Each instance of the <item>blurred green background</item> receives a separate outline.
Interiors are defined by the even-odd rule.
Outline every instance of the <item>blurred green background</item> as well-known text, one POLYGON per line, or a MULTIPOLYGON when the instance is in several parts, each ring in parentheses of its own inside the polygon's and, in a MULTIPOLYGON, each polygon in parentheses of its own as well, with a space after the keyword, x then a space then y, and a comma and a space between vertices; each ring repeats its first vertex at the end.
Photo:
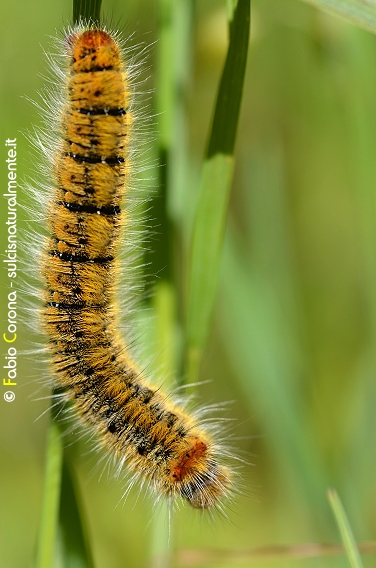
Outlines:
MULTIPOLYGON (((173 518, 171 545, 175 550, 218 547, 237 549, 276 544, 340 541, 325 494, 328 487, 337 487, 358 541, 373 539, 376 531, 376 378, 376 199, 376 37, 295 0, 252 0, 251 40, 236 149, 236 167, 229 208, 220 283, 212 328, 199 379, 207 382, 196 389, 200 402, 234 401, 225 412, 237 421, 230 427, 240 454, 250 465, 244 465, 242 494, 229 508, 230 521, 217 519, 214 523, 184 506, 173 518)), ((11 405, 1 400, 0 430, 1 474, 0 525, 0 566, 7 568, 31 567, 40 515, 47 416, 35 421, 48 407, 48 400, 34 400, 49 393, 47 388, 35 396, 40 365, 19 354, 16 399, 11 405)), ((194 5, 190 51, 185 57, 184 78, 175 135, 184 148, 185 162, 175 173, 173 193, 169 195, 168 209, 178 243, 174 273, 181 288, 184 280, 199 175, 219 79, 227 48, 226 4, 218 0, 201 0, 194 5)), ((2 118, 0 140, 18 137, 18 174, 21 179, 31 174, 32 162, 24 132, 38 121, 36 110, 22 95, 36 100, 46 65, 42 48, 48 49, 49 37, 71 20, 71 5, 67 2, 20 2, 3 4, 0 89, 2 118)), ((69 449, 77 473, 96 568, 152 567, 153 523, 149 524, 152 499, 139 499, 135 490, 121 503, 124 486, 99 468, 90 443, 80 441, 69 449)), ((135 42, 154 43, 159 34, 157 1, 103 2, 103 12, 135 35, 135 42)), ((273 567, 347 567, 344 558, 273 561, 273 567)), ((156 89, 155 68, 159 42, 150 48, 147 89, 156 89)), ((2 330, 6 328, 7 281, 5 268, 0 276, 2 330)), ((33 337, 24 323, 19 324, 18 350, 30 348, 33 337)), ((5 250, 6 201, 0 208, 0 251, 5 250)), ((27 212, 19 211, 19 243, 23 238, 27 212)), ((3 187, 6 188, 5 149, 0 164, 3 187)), ((37 243, 30 243, 27 260, 33 264, 37 243)), ((375 558, 364 556, 365 567, 376 566, 375 558)), ((152 112, 169 111, 151 100, 152 112)), ((150 248, 157 247, 162 238, 154 237, 150 248)), ((21 187, 18 202, 24 200, 21 187)))

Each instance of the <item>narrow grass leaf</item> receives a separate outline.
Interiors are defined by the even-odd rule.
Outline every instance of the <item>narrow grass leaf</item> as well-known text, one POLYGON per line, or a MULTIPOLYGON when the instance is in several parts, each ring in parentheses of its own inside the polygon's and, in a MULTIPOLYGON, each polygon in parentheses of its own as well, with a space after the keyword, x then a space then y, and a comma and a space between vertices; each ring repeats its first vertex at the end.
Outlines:
POLYGON ((335 489, 329 489, 327 493, 328 499, 338 526, 343 543, 351 568, 363 568, 363 564, 354 538, 350 525, 340 499, 335 489))
POLYGON ((157 172, 158 178, 158 187, 151 197, 150 206, 152 213, 149 222, 149 230, 153 238, 153 245, 152 250, 146 251, 145 260, 150 276, 158 275, 158 280, 171 281, 172 276, 171 257, 173 237, 173 227, 167 211, 167 189, 169 177, 170 160, 169 151, 171 140, 174 101, 173 48, 173 2, 169 0, 159 0, 157 7, 159 40, 156 47, 156 54, 155 107, 158 120, 157 158, 159 167, 157 172))
POLYGON ((92 568, 94 566, 89 548, 84 520, 83 509, 76 483, 71 470, 64 459, 63 468, 61 490, 61 499, 59 519, 60 529, 60 535, 62 547, 62 553, 65 568, 92 568))
POLYGON ((170 568, 173 564, 173 549, 171 546, 171 542, 173 542, 174 525, 171 518, 171 509, 167 501, 160 501, 156 506, 154 513, 153 524, 153 531, 150 554, 150 559, 149 568, 170 568))
POLYGON ((188 365, 186 370, 190 381, 196 381, 209 327, 211 313, 217 287, 218 277, 221 259, 222 239, 225 223, 229 193, 232 179, 234 158, 223 154, 217 154, 204 161, 202 173, 200 195, 194 228, 191 267, 191 277, 188 310, 187 334, 188 346, 188 365))
POLYGON ((243 89, 248 49, 250 26, 250 0, 239 0, 229 23, 230 38, 228 51, 222 75, 217 98, 207 154, 208 159, 218 153, 228 155, 233 155, 243 89))
POLYGON ((304 2, 335 15, 339 16, 356 25, 374 33, 376 33, 376 0, 307 0, 303 0, 304 2))
POLYGON ((73 22, 76 23, 81 19, 90 20, 97 22, 101 21, 100 20, 100 14, 101 4, 102 0, 73 0, 73 22))
POLYGON ((51 568, 53 559, 57 529, 61 481, 61 471, 63 455, 63 450, 60 427, 52 414, 48 434, 44 483, 42 505, 41 519, 38 536, 37 553, 35 568, 51 568))
POLYGON ((250 17, 250 0, 239 0, 230 23, 230 42, 218 93, 206 158, 203 166, 197 210, 193 231, 190 264, 188 271, 188 291, 186 335, 186 373, 189 380, 194 382, 197 378, 203 351, 208 334, 212 309, 217 287, 227 207, 231 185, 234 159, 233 155, 244 80, 249 39, 250 17))

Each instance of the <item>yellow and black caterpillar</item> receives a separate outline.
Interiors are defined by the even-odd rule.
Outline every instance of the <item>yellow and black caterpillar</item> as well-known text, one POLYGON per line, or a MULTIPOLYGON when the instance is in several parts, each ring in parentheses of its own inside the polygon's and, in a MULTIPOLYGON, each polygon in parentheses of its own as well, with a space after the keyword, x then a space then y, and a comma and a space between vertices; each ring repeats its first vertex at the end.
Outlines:
POLYGON ((126 64, 115 36, 94 26, 80 26, 66 37, 65 45, 70 62, 65 81, 66 99, 59 119, 61 139, 53 160, 53 188, 48 209, 48 245, 43 254, 41 273, 44 284, 42 321, 53 363, 54 385, 64 391, 81 418, 95 430, 103 445, 160 494, 185 497, 193 507, 203 509, 217 506, 232 487, 229 469, 222 463, 222 450, 209 433, 201 428, 198 418, 189 415, 158 388, 149 385, 128 355, 128 350, 117 330, 118 321, 115 297, 121 232, 126 221, 122 207, 132 166, 129 149, 132 142, 132 130, 135 119, 132 107, 132 92, 126 64))

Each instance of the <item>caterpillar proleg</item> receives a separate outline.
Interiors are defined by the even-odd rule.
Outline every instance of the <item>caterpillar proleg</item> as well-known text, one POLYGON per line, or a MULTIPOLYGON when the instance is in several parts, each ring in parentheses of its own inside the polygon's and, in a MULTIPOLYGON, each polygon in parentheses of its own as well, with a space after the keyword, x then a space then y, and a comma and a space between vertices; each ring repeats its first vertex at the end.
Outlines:
POLYGON ((69 64, 62 79, 65 99, 57 124, 60 140, 51 164, 53 181, 47 213, 49 236, 40 271, 44 287, 41 318, 43 330, 47 336, 55 387, 63 391, 81 419, 94 431, 103 446, 160 495, 172 498, 182 496, 195 508, 204 509, 218 506, 232 488, 230 469, 223 463, 223 450, 210 430, 202 428, 197 417, 188 413, 159 388, 151 385, 133 361, 119 332, 116 297, 119 252, 123 227, 127 228, 127 187, 132 164, 130 150, 134 125, 133 94, 126 58, 122 54, 117 35, 95 25, 81 23, 67 34, 64 46, 69 64))

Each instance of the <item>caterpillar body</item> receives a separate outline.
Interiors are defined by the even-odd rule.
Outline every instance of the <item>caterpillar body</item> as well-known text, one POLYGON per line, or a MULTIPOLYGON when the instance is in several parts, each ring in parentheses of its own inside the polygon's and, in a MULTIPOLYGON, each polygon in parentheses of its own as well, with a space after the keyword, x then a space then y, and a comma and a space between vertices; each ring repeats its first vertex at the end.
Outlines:
POLYGON ((199 417, 190 414, 165 394, 146 380, 133 361, 119 332, 116 298, 119 250, 123 226, 127 227, 123 205, 132 164, 130 150, 135 119, 132 102, 132 89, 126 62, 115 34, 92 24, 80 24, 66 36, 65 47, 69 63, 65 76, 65 99, 58 121, 60 140, 52 161, 53 186, 47 211, 49 238, 43 254, 40 272, 44 286, 41 318, 43 330, 47 336, 55 387, 63 391, 81 419, 93 430, 108 453, 127 464, 131 471, 160 495, 185 498, 193 507, 201 509, 221 507, 221 501, 233 489, 230 469, 222 463, 223 451, 210 429, 201 427, 199 417))

